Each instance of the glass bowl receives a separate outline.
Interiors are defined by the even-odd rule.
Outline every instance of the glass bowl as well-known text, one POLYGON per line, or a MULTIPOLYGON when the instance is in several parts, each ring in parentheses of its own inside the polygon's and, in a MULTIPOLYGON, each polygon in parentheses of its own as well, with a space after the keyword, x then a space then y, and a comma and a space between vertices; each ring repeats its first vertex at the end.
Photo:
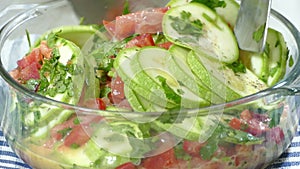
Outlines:
MULTIPOLYGON (((74 12, 69 1, 59 0, 39 4, 12 18, 0 29, 0 93, 1 125, 5 136, 9 144, 19 157, 34 168, 50 169, 57 168, 120 168, 124 167, 141 168, 263 168, 279 157, 289 146, 297 129, 299 116, 300 48, 300 40, 299 33, 291 23, 276 11, 272 11, 270 26, 282 33, 287 43, 290 58, 285 77, 274 86, 262 91, 240 99, 225 103, 197 109, 189 109, 172 112, 164 116, 168 112, 155 112, 149 113, 90 109, 59 102, 34 93, 18 83, 10 76, 9 72, 17 67, 17 60, 21 59, 29 50, 28 42, 25 29, 29 32, 31 41, 33 41, 50 29, 66 25, 76 25, 80 24, 80 18, 74 12), (73 144, 65 145, 66 138, 56 138, 58 133, 68 132, 69 129, 73 131, 83 131, 75 133, 69 132, 69 139, 80 141, 87 138, 83 145, 73 144), (241 118, 248 118, 247 124, 244 124, 246 131, 232 129, 228 123, 240 122, 241 118), (162 130, 159 125, 164 118, 159 117, 165 117, 174 120, 162 130), (64 115, 69 127, 58 124, 64 115)), ((104 12, 109 11, 116 4, 121 4, 120 1, 101 1, 104 13, 99 17, 99 21, 113 15, 104 12)), ((157 0, 155 4, 145 2, 143 6, 150 7, 161 5, 157 0)), ((160 3, 166 4, 167 0, 160 3)))

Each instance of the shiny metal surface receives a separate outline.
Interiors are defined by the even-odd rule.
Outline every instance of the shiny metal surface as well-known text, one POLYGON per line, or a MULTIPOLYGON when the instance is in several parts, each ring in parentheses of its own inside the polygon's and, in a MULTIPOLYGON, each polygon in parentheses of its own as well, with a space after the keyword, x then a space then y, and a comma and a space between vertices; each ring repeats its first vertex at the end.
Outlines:
POLYGON ((264 48, 267 35, 268 23, 271 7, 271 0, 245 0, 241 2, 241 5, 236 23, 234 31, 240 48, 244 50, 256 52, 262 52, 264 48))

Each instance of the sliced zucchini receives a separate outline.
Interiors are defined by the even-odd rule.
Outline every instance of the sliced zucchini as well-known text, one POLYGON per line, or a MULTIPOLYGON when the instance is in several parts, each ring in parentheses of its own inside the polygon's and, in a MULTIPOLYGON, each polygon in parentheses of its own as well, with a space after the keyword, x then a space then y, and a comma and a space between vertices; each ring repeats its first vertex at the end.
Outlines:
POLYGON ((196 117, 194 116, 183 119, 184 120, 180 122, 170 123, 163 123, 159 121, 155 121, 154 120, 153 125, 159 129, 162 129, 171 133, 178 137, 190 140, 202 142, 206 141, 211 135, 214 131, 216 127, 217 127, 220 120, 219 118, 222 116, 218 115, 207 115, 205 116, 198 116, 196 117))
POLYGON ((205 53, 201 53, 192 51, 188 57, 188 62, 193 72, 202 82, 206 83, 208 87, 220 94, 223 94, 223 97, 228 101, 236 99, 253 94, 267 88, 267 85, 262 81, 253 73, 250 70, 246 69, 246 73, 236 73, 231 69, 222 63, 211 59, 207 57, 205 53))
POLYGON ((269 29, 268 33, 267 42, 267 43, 269 47, 269 62, 268 66, 269 70, 269 78, 267 79, 267 83, 270 87, 274 85, 285 75, 288 57, 288 49, 285 41, 283 35, 279 32, 273 29, 269 29))
POLYGON ((169 67, 170 69, 173 73, 176 79, 177 79, 191 91, 195 94, 200 96, 202 98, 212 103, 213 104, 223 103, 224 101, 225 100, 215 93, 203 83, 197 79, 193 73, 192 72, 187 62, 187 57, 190 51, 189 49, 181 47, 177 45, 172 45, 169 50, 170 53, 172 58, 169 62, 172 66, 169 67))
MULTIPOLYGON (((132 67, 137 72, 144 72, 154 81, 151 83, 156 83, 161 85, 163 89, 163 86, 158 77, 163 77, 166 81, 167 85, 177 94, 173 97, 181 97, 181 102, 179 103, 181 107, 186 108, 194 108, 206 106, 210 105, 210 102, 200 97, 199 98, 199 94, 195 94, 189 90, 187 86, 185 86, 183 80, 185 80, 185 74, 182 74, 182 71, 176 71, 181 69, 175 65, 177 64, 171 64, 175 62, 170 62, 172 59, 172 55, 166 50, 162 48, 158 47, 143 47, 138 53, 134 59, 132 63, 132 67)), ((197 87, 197 85, 194 86, 197 87)))
POLYGON ((192 49, 196 51, 199 50, 204 51, 212 58, 219 61, 227 63, 232 63, 239 58, 239 51, 237 42, 234 35, 232 31, 228 25, 216 12, 204 5, 199 3, 190 3, 174 7, 167 11, 163 18, 163 31, 167 39, 172 42, 180 46, 183 46, 192 49))
POLYGON ((166 97, 164 92, 162 88, 159 84, 153 82, 153 80, 143 71, 137 71, 132 67, 132 63, 134 58, 137 54, 139 52, 140 48, 128 48, 121 50, 117 56, 114 62, 114 67, 116 70, 118 74, 124 82, 125 86, 126 85, 137 93, 138 93, 142 94, 144 98, 153 103, 155 103, 162 107, 169 108, 173 108, 177 106, 172 100, 168 100, 166 97))
POLYGON ((249 69, 253 72, 262 80, 267 83, 268 86, 272 86, 276 84, 284 75, 285 74, 288 56, 288 50, 282 34, 279 32, 271 28, 269 28, 266 42, 266 46, 264 52, 260 54, 261 53, 256 53, 245 51, 241 51, 240 56, 242 63, 249 69))
POLYGON ((237 2, 236 0, 223 0, 226 4, 225 8, 219 7, 215 9, 217 14, 227 23, 228 23, 229 27, 233 30, 234 26, 235 26, 238 14, 238 13, 240 6, 237 2))
POLYGON ((77 25, 75 26, 64 26, 52 29, 41 36, 39 40, 36 42, 35 46, 37 46, 40 44, 41 40, 43 40, 47 39, 48 35, 52 33, 54 33, 58 36, 62 38, 70 41, 77 45, 80 48, 82 48, 88 40, 92 38, 94 35, 99 33, 98 31, 98 27, 97 27, 93 25, 77 25))
MULTIPOLYGON (((239 5, 236 0, 223 0, 226 4, 226 6, 224 7, 216 7, 215 9, 217 14, 224 19, 224 21, 228 23, 231 28, 233 29, 234 25, 235 25, 239 9, 240 6, 239 5)), ((171 0, 166 6, 174 7, 187 4, 192 2, 192 0, 171 0)))
POLYGON ((240 59, 243 64, 250 70, 255 74, 262 80, 265 82, 267 81, 269 73, 268 64, 269 56, 265 53, 258 53, 246 51, 240 51, 240 59))

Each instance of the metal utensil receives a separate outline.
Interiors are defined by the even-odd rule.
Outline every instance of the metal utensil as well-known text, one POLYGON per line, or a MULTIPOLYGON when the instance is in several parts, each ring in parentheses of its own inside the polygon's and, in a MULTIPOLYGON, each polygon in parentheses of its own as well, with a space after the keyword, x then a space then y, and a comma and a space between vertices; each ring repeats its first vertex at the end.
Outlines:
POLYGON ((234 30, 240 49, 242 49, 248 51, 257 52, 261 52, 264 50, 266 38, 267 36, 268 22, 271 8, 271 0, 242 0, 240 5, 240 9, 238 15, 238 16, 234 30))

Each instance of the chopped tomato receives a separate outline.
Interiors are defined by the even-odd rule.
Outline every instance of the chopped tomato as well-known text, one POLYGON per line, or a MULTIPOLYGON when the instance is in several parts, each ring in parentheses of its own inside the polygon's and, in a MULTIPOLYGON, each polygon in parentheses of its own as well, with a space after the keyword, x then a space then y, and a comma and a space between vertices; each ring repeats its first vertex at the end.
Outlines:
POLYGON ((245 131, 252 134, 252 135, 257 136, 261 136, 268 128, 268 126, 262 122, 257 119, 252 118, 254 119, 249 120, 246 127, 245 127, 244 131, 245 131))
POLYGON ((250 120, 251 118, 252 120, 252 115, 248 109, 247 109, 243 111, 242 112, 240 115, 241 119, 245 120, 246 121, 250 120))
POLYGON ((167 166, 171 166, 177 162, 175 155, 175 152, 173 148, 165 152, 155 156, 149 157, 143 160, 142 165, 144 169, 163 169, 169 167, 167 166))
POLYGON ((234 118, 229 122, 229 125, 234 129, 241 130, 249 133, 255 136, 260 136, 264 133, 269 129, 268 125, 264 122, 268 122, 268 118, 262 115, 251 112, 249 110, 245 110, 241 113, 240 117, 241 117, 240 119, 234 118))
POLYGON ((125 98, 124 89, 124 83, 120 77, 118 76, 114 79, 112 79, 111 86, 111 99, 112 103, 117 104, 121 103, 125 98))
POLYGON ((32 52, 20 60, 17 61, 17 63, 19 67, 19 68, 23 69, 30 65, 34 63, 38 63, 37 65, 39 69, 41 67, 40 60, 41 62, 43 58, 39 48, 34 48, 32 52))
POLYGON ((79 125, 73 126, 71 131, 66 137, 64 140, 64 145, 68 147, 74 146, 78 146, 78 147, 82 145, 87 142, 90 138, 91 133, 92 131, 89 125, 87 124, 83 124, 85 125, 79 125))
POLYGON ((83 101, 85 102, 78 104, 81 106, 83 106, 89 108, 95 109, 104 110, 106 109, 106 105, 104 101, 100 98, 96 98, 94 99, 90 99, 86 101, 83 101))
POLYGON ((42 66, 44 58, 50 58, 51 54, 51 49, 49 49, 46 43, 46 41, 42 41, 40 45, 40 47, 34 49, 27 55, 23 58, 17 61, 18 68, 12 71, 13 72, 12 74, 13 78, 17 80, 21 83, 25 83, 27 81, 31 79, 40 79, 39 70, 42 66))
POLYGON ((158 8, 131 13, 129 14, 116 17, 116 20, 111 22, 105 21, 103 21, 103 23, 108 32, 114 37, 118 39, 123 39, 130 36, 134 34, 153 33, 161 32, 162 30, 162 19, 164 15, 164 14, 169 8, 170 7, 166 7, 162 8, 158 8))
POLYGON ((269 141, 275 141, 277 145, 278 144, 283 142, 282 141, 284 140, 284 134, 283 130, 279 127, 275 127, 271 129, 266 132, 266 139, 269 141))
POLYGON ((174 44, 171 42, 164 42, 166 43, 157 44, 156 46, 167 49, 167 50, 174 44))
POLYGON ((51 139, 44 145, 47 147, 51 148, 55 142, 63 140, 65 146, 69 146, 76 145, 80 146, 87 142, 92 131, 91 124, 100 122, 103 118, 102 116, 96 115, 87 115, 77 116, 73 115, 73 116, 63 123, 58 125, 57 125, 51 129, 50 134, 51 132, 51 139))
POLYGON ((152 35, 148 33, 146 33, 141 35, 140 35, 134 38, 127 43, 125 47, 127 48, 136 47, 154 46, 155 45, 152 35))
POLYGON ((29 65, 25 67, 21 70, 19 75, 21 76, 19 78, 23 80, 21 81, 26 81, 32 79, 39 79, 40 77, 39 70, 38 68, 40 67, 39 63, 33 62, 35 63, 32 63, 29 65))
POLYGON ((236 118, 233 118, 229 123, 230 127, 234 128, 232 129, 240 130, 241 128, 241 123, 242 123, 240 119, 236 118))
POLYGON ((118 169, 136 169, 137 168, 132 162, 129 162, 125 163, 115 168, 118 169))
POLYGON ((196 157, 200 157, 200 149, 206 144, 195 141, 184 140, 183 145, 183 150, 190 155, 196 157))
POLYGON ((55 140, 59 140, 63 138, 63 136, 61 132, 59 132, 63 130, 64 129, 71 128, 75 125, 74 122, 75 118, 76 120, 76 116, 72 116, 70 119, 59 125, 57 125, 51 129, 50 134, 51 132, 51 137, 55 139, 55 140))

